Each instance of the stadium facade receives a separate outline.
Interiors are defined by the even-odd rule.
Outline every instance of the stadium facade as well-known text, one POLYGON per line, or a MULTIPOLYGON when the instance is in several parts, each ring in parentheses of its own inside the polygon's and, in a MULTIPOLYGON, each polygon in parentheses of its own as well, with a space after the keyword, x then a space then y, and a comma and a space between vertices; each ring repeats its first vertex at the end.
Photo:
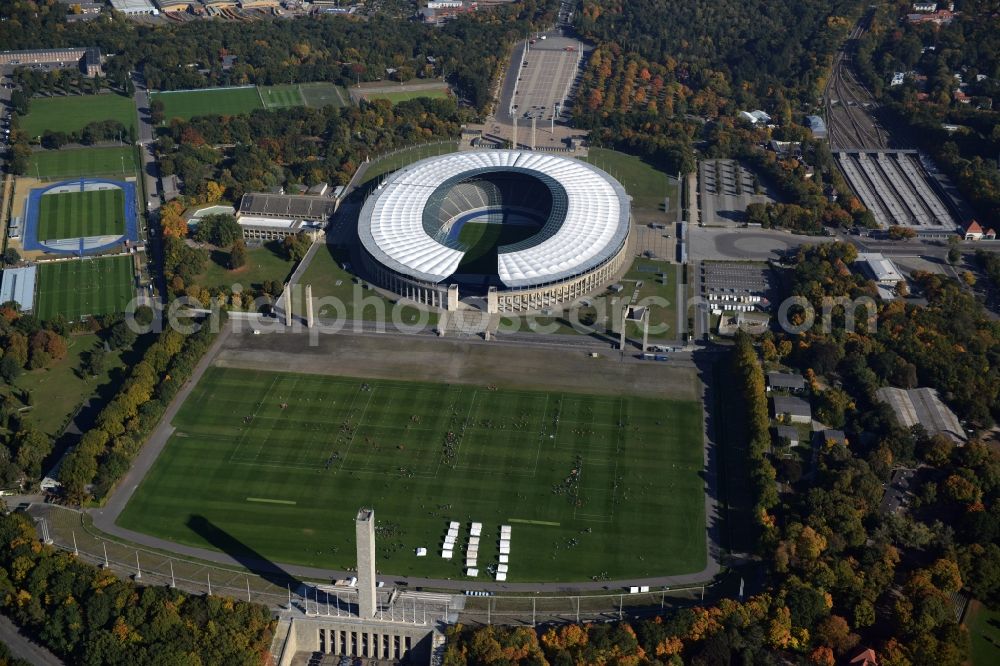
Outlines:
POLYGON ((555 155, 528 151, 492 150, 458 153, 424 159, 394 173, 369 196, 361 212, 358 228, 365 271, 373 282, 404 297, 439 309, 456 310, 460 296, 484 296, 488 312, 521 313, 556 307, 596 291, 615 278, 630 257, 630 200, 623 187, 610 175, 586 162, 555 155))

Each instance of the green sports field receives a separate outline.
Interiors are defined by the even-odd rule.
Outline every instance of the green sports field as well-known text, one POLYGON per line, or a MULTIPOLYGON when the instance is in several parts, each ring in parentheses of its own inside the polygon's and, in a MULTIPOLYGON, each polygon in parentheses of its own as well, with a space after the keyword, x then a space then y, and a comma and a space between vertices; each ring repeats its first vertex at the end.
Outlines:
POLYGON ((259 89, 260 96, 266 108, 271 109, 292 107, 305 105, 305 101, 297 85, 293 84, 291 85, 280 85, 261 87, 259 89))
POLYGON ((133 296, 133 264, 130 255, 98 259, 87 259, 40 264, 36 302, 36 316, 44 322, 61 313, 70 322, 86 317, 123 312, 133 296))
POLYGON ((31 99, 29 113, 21 119, 21 128, 31 137, 41 136, 45 130, 71 132, 78 131, 91 122, 106 120, 119 120, 126 128, 135 126, 136 118, 136 110, 132 98, 115 94, 91 95, 31 99))
POLYGON ((218 88, 201 90, 153 93, 152 98, 164 102, 164 115, 167 121, 173 118, 189 119, 196 116, 211 115, 232 115, 245 114, 255 109, 263 108, 261 97, 256 87, 245 88, 218 88))
POLYGON ((459 231, 458 241, 466 250, 459 268, 459 272, 480 273, 496 272, 498 263, 498 247, 516 243, 537 234, 541 226, 494 223, 471 221, 464 223, 459 231))
POLYGON ((349 105, 349 95, 340 87, 330 83, 322 82, 316 82, 314 83, 308 83, 298 84, 297 87, 306 105, 315 108, 321 108, 325 106, 331 106, 340 107, 349 105))
POLYGON ((608 396, 291 374, 215 367, 208 371, 173 421, 176 431, 119 519, 122 526, 187 544, 256 554, 276 561, 342 569, 354 566, 354 516, 361 505, 376 508, 379 569, 387 574, 463 578, 464 549, 448 562, 439 554, 449 520, 462 522, 459 544, 466 540, 470 520, 484 523, 478 563, 483 581, 487 567, 498 562, 499 525, 512 524, 510 581, 562 581, 682 573, 702 570, 706 560, 700 405, 638 397, 608 396), (416 547, 427 547, 428 557, 415 557, 416 547))
POLYGON ((363 93, 364 97, 369 100, 384 99, 388 100, 394 104, 419 98, 446 99, 449 95, 446 85, 439 89, 434 88, 412 91, 363 93))
POLYGON ((88 176, 113 176, 122 177, 133 176, 139 168, 134 147, 99 147, 97 148, 65 149, 32 152, 26 175, 54 179, 61 179, 88 176))
POLYGON ((121 235, 125 229, 124 191, 116 188, 112 189, 52 194, 43 194, 40 199, 38 238, 42 241, 81 237, 121 235))

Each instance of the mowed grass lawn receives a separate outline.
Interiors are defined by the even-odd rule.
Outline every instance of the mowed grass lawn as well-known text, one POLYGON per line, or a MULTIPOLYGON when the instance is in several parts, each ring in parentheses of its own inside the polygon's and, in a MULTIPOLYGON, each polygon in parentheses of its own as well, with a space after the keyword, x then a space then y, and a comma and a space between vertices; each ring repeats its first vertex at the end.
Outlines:
POLYGON ((46 321, 61 313, 70 322, 86 317, 123 312, 134 294, 133 283, 133 265, 131 255, 105 258, 76 260, 39 264, 38 292, 36 302, 36 314, 40 320, 46 321))
POLYGON ((45 130, 71 132, 78 131, 91 122, 106 120, 117 120, 127 128, 136 126, 136 109, 132 98, 115 94, 90 95, 44 98, 33 98, 30 102, 29 113, 21 119, 21 128, 31 137, 41 136, 45 130))
POLYGON ((965 622, 969 630, 971 641, 971 662, 973 666, 992 666, 1000 662, 1000 612, 989 608, 977 601, 973 601, 965 622))
POLYGON ((446 87, 439 89, 434 88, 412 91, 363 93, 363 96, 369 100, 386 99, 395 104, 402 102, 420 98, 443 99, 450 96, 446 87))
POLYGON ((305 106, 305 102, 297 84, 280 85, 261 87, 259 89, 261 98, 262 98, 267 109, 283 108, 299 106, 305 106))
POLYGON ((333 106, 340 107, 349 105, 349 96, 341 87, 331 83, 321 82, 305 83, 296 85, 300 92, 306 105, 315 108, 321 108, 327 106, 333 106))
POLYGON ((124 191, 119 188, 111 189, 51 194, 45 194, 40 197, 38 238, 43 241, 80 237, 121 235, 125 231, 124 191))
POLYGON ((28 421, 43 432, 53 436, 59 436, 68 416, 89 396, 94 394, 98 388, 110 381, 113 371, 122 366, 119 350, 107 353, 104 371, 98 377, 80 376, 81 357, 103 343, 96 334, 72 335, 67 339, 68 355, 45 369, 27 371, 16 379, 15 385, 18 389, 30 391, 33 399, 31 409, 23 413, 28 421))
POLYGON ((255 109, 264 108, 256 86, 246 88, 218 88, 201 90, 153 93, 152 99, 163 102, 166 122, 173 118, 189 119, 196 116, 211 115, 232 115, 245 114, 255 109))
POLYGON ((31 154, 27 175, 58 179, 63 178, 104 176, 126 177, 134 175, 140 167, 134 147, 96 147, 89 148, 36 151, 31 154))
POLYGON ((706 562, 701 412, 697 402, 673 402, 649 398, 531 391, 292 374, 216 367, 208 371, 173 421, 176 431, 119 519, 121 526, 187 544, 256 554, 274 561, 344 569, 355 565, 353 520, 359 507, 370 506, 376 510, 378 568, 386 574, 462 578, 469 521, 484 523, 478 558, 480 581, 488 580, 486 568, 499 562, 499 525, 512 524, 510 581, 587 581, 593 576, 636 577, 701 571, 706 562), (458 549, 450 562, 440 557, 443 538, 450 520, 462 522, 458 549), (427 557, 415 557, 417 546, 429 549, 427 557))
POLYGON ((234 284, 239 283, 245 288, 253 287, 258 288, 266 281, 284 282, 291 272, 294 264, 283 255, 276 241, 273 245, 247 249, 247 263, 238 270, 228 270, 229 253, 224 251, 213 251, 204 271, 193 282, 209 289, 231 289, 234 284))
POLYGON ((633 207, 662 212, 665 198, 669 196, 670 202, 668 213, 676 210, 680 202, 678 183, 676 179, 646 163, 638 157, 612 150, 600 148, 590 148, 587 157, 582 159, 609 173, 619 181, 633 198, 633 207))

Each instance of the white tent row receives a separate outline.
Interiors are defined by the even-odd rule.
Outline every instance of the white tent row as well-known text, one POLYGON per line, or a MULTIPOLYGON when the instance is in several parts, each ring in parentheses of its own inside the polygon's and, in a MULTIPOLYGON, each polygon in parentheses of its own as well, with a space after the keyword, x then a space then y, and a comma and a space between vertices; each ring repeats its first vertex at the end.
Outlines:
POLYGON ((509 555, 507 554, 501 554, 499 557, 499 562, 502 564, 508 564, 509 560, 509 555))
POLYGON ((458 530, 460 526, 459 522, 455 521, 451 521, 449 524, 449 531, 452 530, 458 530))
POLYGON ((467 567, 466 575, 470 577, 474 577, 478 576, 479 573, 478 568, 472 567, 467 567))
POLYGON ((449 548, 444 548, 442 551, 442 558, 450 560, 453 556, 453 549, 449 548))
POLYGON ((473 537, 480 537, 482 530, 482 523, 476 522, 471 523, 470 535, 473 537))
POLYGON ((500 548, 500 554, 503 555, 509 555, 510 553, 510 546, 508 545, 501 545, 500 548))
POLYGON ((502 582, 506 581, 507 575, 506 573, 499 573, 499 571, 496 575, 496 581, 498 582, 502 582))
POLYGON ((500 564, 497 568, 497 572, 506 574, 509 570, 509 568, 507 564, 500 564))

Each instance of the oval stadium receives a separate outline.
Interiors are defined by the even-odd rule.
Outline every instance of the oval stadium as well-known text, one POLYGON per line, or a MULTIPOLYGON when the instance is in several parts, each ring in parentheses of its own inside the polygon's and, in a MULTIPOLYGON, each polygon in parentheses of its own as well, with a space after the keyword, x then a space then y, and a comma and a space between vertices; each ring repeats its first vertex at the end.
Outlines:
POLYGON ((476 296, 486 299, 488 312, 528 312, 560 305, 601 288, 618 273, 629 256, 630 226, 630 202, 624 188, 606 172, 576 159, 528 151, 494 150, 457 153, 424 159, 394 173, 368 197, 360 215, 358 228, 366 272, 376 284, 414 301, 449 310, 457 310, 459 297, 476 296))

